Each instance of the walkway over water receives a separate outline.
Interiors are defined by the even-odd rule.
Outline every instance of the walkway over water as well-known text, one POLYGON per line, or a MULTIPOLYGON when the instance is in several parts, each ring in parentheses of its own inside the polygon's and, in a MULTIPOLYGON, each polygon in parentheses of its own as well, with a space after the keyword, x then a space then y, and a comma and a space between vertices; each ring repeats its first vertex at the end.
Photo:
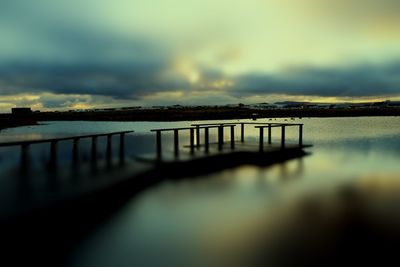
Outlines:
POLYGON ((21 171, 29 171, 30 159, 29 150, 30 146, 37 144, 50 144, 50 151, 49 155, 48 166, 50 169, 55 171, 57 167, 57 146, 59 142, 73 140, 72 155, 72 159, 74 164, 78 164, 79 158, 79 143, 81 139, 91 139, 91 158, 94 163, 97 159, 97 141, 99 137, 107 137, 107 150, 106 154, 107 162, 111 162, 112 146, 112 137, 118 134, 120 138, 119 143, 119 153, 120 161, 124 161, 125 134, 132 133, 135 131, 122 131, 120 132, 115 132, 103 134, 82 135, 78 136, 67 137, 46 139, 37 140, 21 141, 4 143, 0 143, 0 148, 3 147, 21 146, 21 171))
POLYGON ((16 253, 32 260, 38 266, 61 266, 75 245, 82 241, 86 234, 126 203, 137 193, 166 180, 201 178, 208 174, 243 165, 267 166, 306 155, 303 142, 303 124, 253 123, 217 123, 215 124, 197 124, 180 128, 154 129, 150 132, 155 133, 154 152, 149 154, 138 154, 134 157, 128 156, 128 152, 135 150, 135 146, 127 146, 133 131, 116 132, 17 142, 0 143, 0 149, 7 153, 19 153, 19 162, 12 168, 3 168, 0 181, 0 234, 6 247, 5 255, 16 253), (286 139, 286 131, 288 127, 298 127, 298 137, 293 144, 286 139), (39 163, 33 150, 38 145, 45 153, 39 163), (259 133, 258 138, 245 137, 249 127, 259 133), (272 140, 272 132, 280 130, 279 139, 275 135, 272 140), (172 138, 172 145, 170 149, 165 138, 172 138), (217 142, 212 140, 216 132, 217 142), (118 146, 112 148, 116 140, 118 146), (85 161, 85 154, 89 155, 85 161))
POLYGON ((16 142, 0 143, 0 148, 20 146, 20 163, 16 170, 6 172, 1 180, 0 193, 4 201, 0 208, 0 222, 11 218, 23 216, 37 210, 57 208, 61 204, 81 205, 83 195, 92 198, 110 198, 114 194, 125 192, 127 197, 154 184, 164 180, 196 176, 246 164, 265 166, 306 155, 302 148, 308 147, 303 144, 303 124, 277 123, 216 123, 212 124, 194 124, 189 127, 156 129, 151 130, 155 135, 155 152, 150 154, 138 155, 134 158, 126 158, 125 136, 135 132, 128 131, 16 142), (48 157, 43 168, 32 166, 30 147, 38 144, 48 144, 48 157), (71 142, 71 165, 62 164, 57 146, 62 142, 71 142), (90 147, 90 160, 86 163, 82 162, 80 142, 83 138, 91 140, 90 147), (298 127, 298 140, 294 143, 289 143, 286 139, 286 131, 287 127, 298 127), (258 141, 246 140, 246 130, 250 127, 257 130, 259 134, 258 141), (105 159, 99 159, 99 138, 106 138, 105 159), (168 133, 172 133, 172 150, 164 147, 163 138, 169 137, 168 133), (113 155, 113 136, 118 137, 118 155, 113 155), (272 140, 272 131, 280 130, 280 140, 272 140), (217 141, 213 142, 209 139, 213 130, 217 135, 217 141), (188 145, 182 142, 183 137, 189 137, 188 145), (226 130, 229 135, 223 135, 226 130))
POLYGON ((305 147, 303 144, 303 124, 275 123, 216 123, 212 124, 192 124, 191 127, 159 129, 150 130, 156 133, 156 156, 153 158, 157 161, 164 162, 179 161, 183 159, 191 159, 199 157, 207 157, 216 153, 221 154, 241 152, 272 152, 272 151, 305 147), (249 142, 245 142, 245 126, 253 126, 259 130, 259 139, 258 143, 249 142), (173 154, 169 151, 163 151, 162 136, 163 132, 173 132, 173 154), (287 144, 286 137, 286 127, 298 127, 298 140, 296 144, 287 144), (179 145, 180 141, 180 133, 189 131, 189 144, 183 148, 179 145), (272 131, 275 127, 281 130, 281 135, 279 144, 272 144, 272 131), (218 139, 216 143, 210 142, 210 130, 216 130, 218 139), (240 140, 236 140, 235 128, 240 125, 240 140), (224 131, 227 129, 230 134, 229 140, 224 140, 224 131), (267 131, 267 145, 264 139, 265 135, 265 131, 267 131))

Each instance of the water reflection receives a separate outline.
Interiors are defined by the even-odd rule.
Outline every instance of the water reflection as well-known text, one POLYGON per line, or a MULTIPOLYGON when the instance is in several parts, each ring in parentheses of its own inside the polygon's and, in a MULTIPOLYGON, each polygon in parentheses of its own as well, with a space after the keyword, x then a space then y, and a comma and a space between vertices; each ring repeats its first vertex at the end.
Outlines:
MULTIPOLYGON (((283 266, 291 264, 290 260, 296 259, 296 264, 322 265, 318 254, 333 260, 331 242, 347 242, 353 247, 345 246, 339 252, 345 254, 354 251, 353 257, 368 263, 372 254, 389 256, 380 252, 385 249, 394 255, 393 247, 381 245, 396 242, 399 222, 398 210, 400 187, 399 182, 400 118, 344 118, 339 119, 303 119, 305 143, 313 143, 311 156, 266 168, 251 166, 245 166, 202 176, 197 179, 187 179, 165 182, 149 189, 135 197, 76 248, 70 262, 71 266, 250 266, 258 265, 283 266), (384 234, 381 230, 391 232, 394 240, 384 234), (350 240, 341 238, 348 235, 350 240)), ((66 133, 78 128, 82 131, 108 131, 135 129, 135 135, 127 139, 127 156, 155 151, 154 136, 146 134, 150 128, 163 128, 183 126, 188 123, 92 123, 82 124, 55 122, 45 126, 44 135, 57 134, 55 128, 64 129, 66 133)), ((106 143, 99 140, 99 159, 106 160, 106 143)), ((89 153, 82 154, 80 163, 90 162, 90 146, 87 146, 89 153)), ((172 136, 165 136, 166 149, 172 150, 172 136)), ((71 151, 60 147, 60 155, 70 159, 71 151)), ((297 139, 297 132, 287 130, 288 141, 297 139)), ((249 130, 250 139, 257 140, 258 130, 249 130)), ((8 138, 19 129, 10 129, 8 138)), ((3 164, 8 161, 7 157, 0 156, 3 164)), ((42 158, 48 158, 47 147, 42 158)), ((189 142, 182 139, 182 144, 189 142)), ((343 262, 327 261, 341 264, 343 262)))
POLYGON ((254 238, 249 246, 246 265, 241 266, 317 266, 326 265, 329 261, 329 266, 354 265, 385 265, 397 262, 397 245, 400 240, 400 215, 398 211, 400 187, 398 176, 376 176, 360 177, 356 183, 348 183, 332 188, 316 188, 306 193, 296 194, 281 203, 273 212, 273 216, 267 215, 261 219, 263 226, 255 230, 254 238))

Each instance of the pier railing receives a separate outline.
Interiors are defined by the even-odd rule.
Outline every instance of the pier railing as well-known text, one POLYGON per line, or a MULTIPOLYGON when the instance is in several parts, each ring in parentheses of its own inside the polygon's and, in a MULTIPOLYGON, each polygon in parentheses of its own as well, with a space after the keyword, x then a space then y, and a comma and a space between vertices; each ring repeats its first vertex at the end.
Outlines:
POLYGON ((281 128, 281 138, 280 143, 282 148, 284 148, 286 143, 286 127, 298 127, 299 131, 298 136, 298 145, 303 147, 303 124, 289 123, 254 123, 250 122, 232 123, 227 123, 214 123, 192 124, 191 127, 159 129, 152 129, 151 131, 156 133, 156 144, 157 158, 161 160, 162 154, 162 132, 174 132, 174 152, 175 156, 179 156, 179 133, 182 131, 189 131, 189 145, 191 154, 193 154, 196 147, 200 147, 201 143, 201 131, 204 130, 204 142, 205 152, 208 153, 210 144, 209 137, 209 130, 215 127, 218 131, 218 150, 222 150, 224 143, 224 128, 230 128, 230 146, 233 150, 235 146, 235 127, 240 125, 240 143, 245 141, 245 125, 251 125, 258 129, 259 129, 259 141, 260 151, 264 151, 264 129, 267 129, 268 135, 268 144, 272 144, 272 128, 281 128))
POLYGON ((94 163, 97 159, 97 139, 100 137, 107 137, 106 153, 106 157, 107 163, 111 163, 112 153, 112 137, 116 135, 120 135, 119 142, 119 156, 120 162, 123 162, 125 153, 124 149, 125 143, 125 135, 129 133, 133 133, 135 131, 122 131, 118 132, 115 132, 99 134, 84 135, 68 137, 35 140, 21 141, 0 143, 0 147, 6 147, 21 146, 21 166, 27 166, 29 162, 29 148, 31 145, 38 144, 49 143, 50 147, 49 168, 53 170, 56 166, 57 160, 57 144, 62 141, 73 141, 72 152, 72 157, 73 163, 77 163, 79 159, 79 141, 82 139, 91 139, 91 159, 94 163))
MULTIPOLYGON (((303 146, 303 124, 293 123, 262 123, 244 122, 239 123, 222 123, 200 124, 191 124, 197 129, 201 127, 208 126, 216 126, 214 125, 222 126, 227 124, 232 125, 240 125, 241 132, 240 139, 241 142, 244 142, 245 138, 245 125, 253 125, 259 129, 259 134, 260 148, 263 148, 264 140, 264 129, 267 128, 268 130, 268 144, 272 144, 272 128, 281 128, 281 146, 284 147, 286 142, 286 132, 285 134, 286 127, 298 127, 299 132, 298 135, 298 142, 299 146, 303 146)), ((197 138, 199 141, 199 133, 197 138)), ((198 133, 200 132, 197 130, 198 133)))
POLYGON ((174 153, 177 157, 179 154, 179 132, 184 131, 189 131, 189 143, 190 151, 193 155, 195 147, 200 147, 200 130, 203 129, 204 131, 204 136, 205 152, 209 152, 209 147, 210 143, 209 138, 209 130, 213 128, 218 129, 218 147, 221 151, 223 146, 224 140, 224 128, 230 128, 231 137, 230 140, 231 146, 233 149, 235 140, 234 131, 235 124, 226 124, 222 125, 208 125, 193 127, 172 128, 162 129, 152 129, 151 132, 156 132, 156 145, 157 157, 160 158, 162 157, 162 132, 174 132, 174 153), (196 138, 196 144, 195 141, 195 136, 196 138))
MULTIPOLYGON (((235 148, 235 128, 240 125, 240 142, 245 143, 245 126, 250 125, 259 130, 259 148, 260 152, 264 150, 264 136, 266 131, 268 134, 267 140, 268 144, 272 144, 272 130, 275 128, 281 128, 281 133, 280 144, 281 148, 285 148, 286 144, 286 127, 298 127, 298 146, 303 147, 303 124, 293 123, 267 123, 245 122, 234 123, 229 122, 225 123, 213 123, 193 124, 189 127, 156 129, 152 129, 151 132, 155 132, 156 136, 156 151, 157 159, 162 159, 162 132, 173 132, 173 150, 176 157, 180 154, 180 133, 184 131, 189 132, 189 143, 190 153, 194 154, 196 148, 200 148, 202 144, 201 135, 204 131, 204 152, 209 154, 210 146, 210 129, 217 129, 217 143, 219 151, 223 150, 225 144, 224 136, 224 132, 227 127, 230 132, 230 138, 229 142, 231 150, 235 148)), ((29 151, 30 146, 35 144, 50 143, 50 156, 48 162, 50 169, 54 169, 57 162, 57 144, 62 141, 73 140, 72 151, 72 160, 73 164, 77 164, 79 160, 79 141, 82 139, 91 138, 91 162, 96 164, 97 156, 97 139, 100 137, 107 137, 106 154, 106 158, 108 165, 112 160, 112 137, 116 135, 120 135, 119 148, 119 159, 122 164, 124 161, 124 151, 125 135, 135 131, 123 131, 117 132, 76 136, 69 137, 35 140, 0 143, 0 147, 21 146, 21 160, 22 166, 26 166, 30 162, 29 151)))

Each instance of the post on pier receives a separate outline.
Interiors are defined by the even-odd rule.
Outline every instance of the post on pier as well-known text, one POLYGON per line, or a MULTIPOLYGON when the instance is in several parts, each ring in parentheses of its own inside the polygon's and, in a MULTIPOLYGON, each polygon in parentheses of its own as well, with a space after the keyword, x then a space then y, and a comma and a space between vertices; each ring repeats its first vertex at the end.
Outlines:
POLYGON ((107 136, 107 140, 106 155, 106 159, 107 165, 110 165, 112 161, 112 135, 110 134, 108 135, 107 136))
POLYGON ((231 125, 230 127, 231 137, 231 148, 233 149, 235 146, 235 125, 231 125))
POLYGON ((157 130, 156 133, 156 148, 157 158, 159 161, 162 157, 162 146, 161 131, 157 130))
POLYGON ((57 163, 57 141, 51 141, 50 146, 50 155, 49 164, 50 170, 55 170, 57 163))
POLYGON ((244 123, 241 123, 241 141, 243 144, 244 140, 244 123))
POLYGON ((192 155, 194 152, 194 128, 190 128, 190 151, 192 155))
POLYGON ((179 130, 175 129, 174 132, 174 152, 175 156, 178 156, 179 154, 179 130))
POLYGON ((200 147, 200 126, 198 125, 196 125, 196 146, 199 147, 200 147))
POLYGON ((285 146, 285 125, 282 125, 281 128, 281 147, 284 148, 285 146))
POLYGON ((223 137, 224 133, 224 129, 222 124, 218 126, 218 150, 222 150, 223 146, 224 136, 223 137))
POLYGON ((268 144, 272 144, 272 129, 271 124, 268 124, 268 144))
POLYGON ((79 138, 74 138, 73 141, 73 145, 72 156, 73 164, 76 165, 79 161, 79 138))
POLYGON ((92 163, 97 161, 97 136, 92 136, 91 153, 91 161, 92 163))
POLYGON ((125 160, 125 133, 121 133, 120 136, 119 152, 119 156, 120 164, 123 164, 125 160))
POLYGON ((300 124, 299 127, 299 146, 302 146, 303 144, 303 124, 300 124))
POLYGON ((21 147, 21 169, 24 173, 25 172, 28 170, 30 158, 29 153, 29 149, 30 145, 28 144, 22 144, 21 147))
POLYGON ((203 130, 205 130, 205 152, 208 153, 209 151, 209 127, 207 127, 203 130))
POLYGON ((262 151, 264 150, 264 128, 261 126, 259 129, 259 150, 262 151))

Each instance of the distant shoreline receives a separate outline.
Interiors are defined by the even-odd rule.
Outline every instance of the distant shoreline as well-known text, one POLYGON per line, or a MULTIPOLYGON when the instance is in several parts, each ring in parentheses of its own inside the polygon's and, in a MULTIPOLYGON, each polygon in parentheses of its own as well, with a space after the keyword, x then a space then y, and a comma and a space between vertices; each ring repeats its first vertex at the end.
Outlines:
POLYGON ((0 134, 2 130, 10 128, 14 128, 18 127, 27 126, 39 125, 40 124, 36 121, 28 121, 15 119, 11 120, 0 119, 0 134))
POLYGON ((110 111, 96 111, 74 112, 42 112, 23 115, 0 114, 0 130, 7 128, 23 126, 34 125, 41 121, 155 121, 186 121, 244 119, 283 118, 292 118, 315 117, 325 118, 330 117, 355 117, 378 116, 400 116, 400 108, 359 108, 337 109, 261 109, 239 108, 179 108, 157 109, 122 110, 110 111))

